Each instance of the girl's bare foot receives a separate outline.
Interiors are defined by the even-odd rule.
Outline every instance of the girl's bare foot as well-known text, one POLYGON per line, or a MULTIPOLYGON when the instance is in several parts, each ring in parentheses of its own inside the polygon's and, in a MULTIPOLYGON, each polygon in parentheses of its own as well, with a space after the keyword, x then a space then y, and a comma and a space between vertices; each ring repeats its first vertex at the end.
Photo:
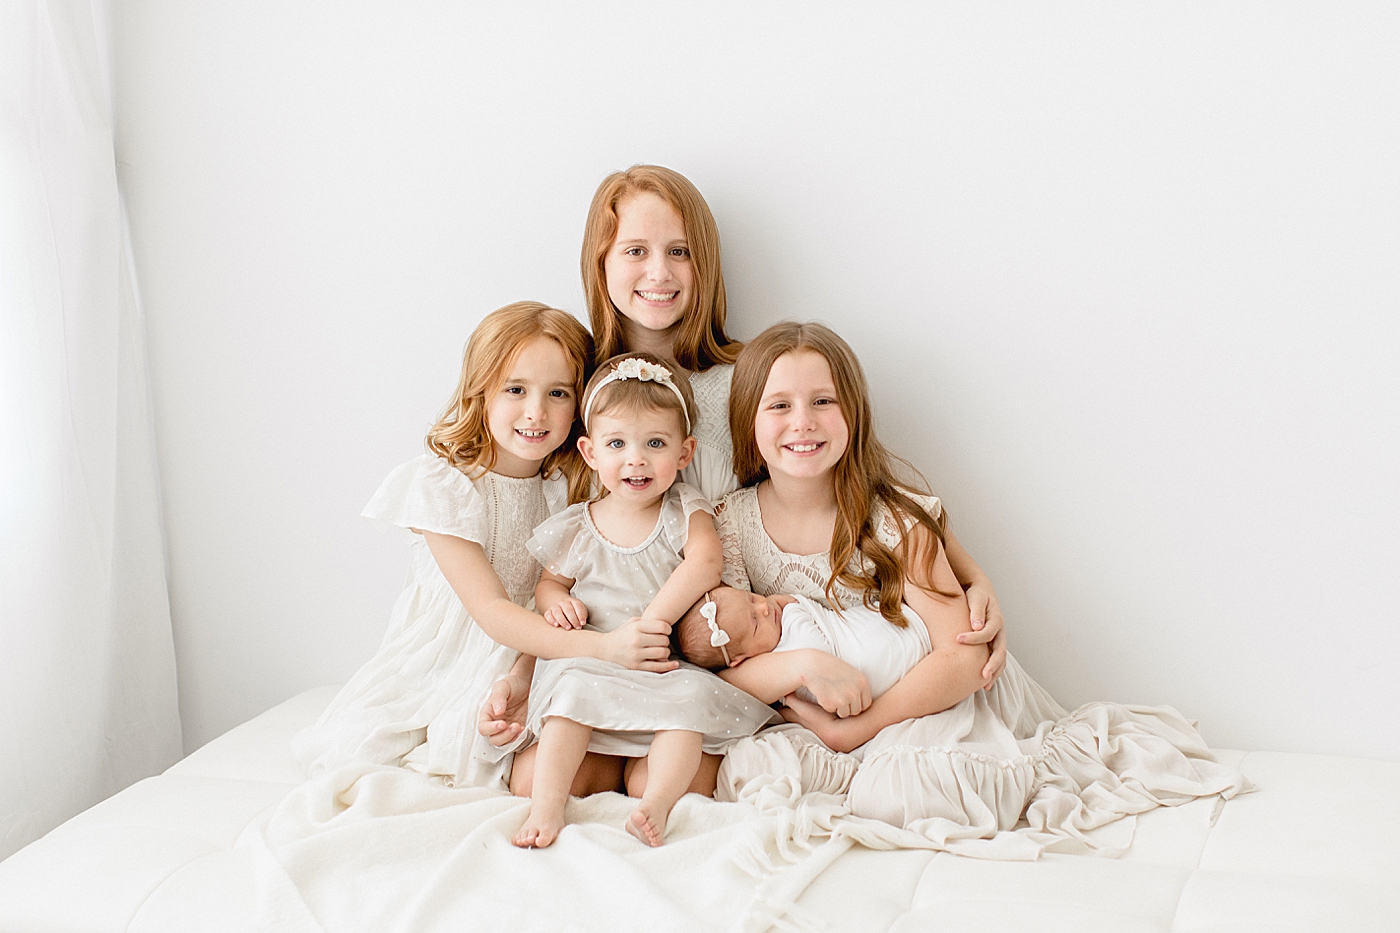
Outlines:
POLYGON ((654 847, 660 846, 664 842, 665 830, 670 810, 661 811, 655 802, 649 802, 644 798, 625 823, 626 830, 645 844, 654 847))
POLYGON ((517 847, 532 848, 545 848, 552 844, 565 824, 563 814, 551 814, 537 813, 533 806, 526 821, 512 839, 512 843, 517 847))

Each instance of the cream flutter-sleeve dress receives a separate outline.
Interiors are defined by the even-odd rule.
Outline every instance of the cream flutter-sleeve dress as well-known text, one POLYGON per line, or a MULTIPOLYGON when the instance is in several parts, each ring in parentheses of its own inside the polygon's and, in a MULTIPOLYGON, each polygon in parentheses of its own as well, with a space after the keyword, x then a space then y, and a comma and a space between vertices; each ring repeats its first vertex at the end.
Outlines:
MULTIPOLYGON (((1251 786, 1240 772, 1217 763, 1194 726, 1173 709, 1090 702, 1071 713, 1065 710, 1008 654, 1005 671, 990 691, 978 691, 948 710, 888 726, 850 755, 832 752, 804 728, 784 725, 733 745, 721 769, 717 799, 742 800, 784 768, 780 762, 799 761, 802 791, 845 795, 851 813, 917 832, 938 847, 984 857, 1029 858, 1047 850, 1116 855, 1131 841, 1133 815, 1161 805, 1177 805, 1208 794, 1233 795, 1251 786)), ((717 510, 717 523, 725 558, 724 583, 758 593, 802 595, 835 610, 861 605, 861 594, 838 584, 830 601, 825 591, 831 571, 828 553, 800 555, 780 551, 764 529, 755 486, 726 495, 717 510)), ((876 516, 876 536, 889 547, 898 546, 902 524, 883 505, 876 516)), ((921 504, 935 517, 942 513, 939 499, 921 496, 921 504)))
MULTIPOLYGON (((439 569, 421 533, 411 534, 409 579, 395 605, 380 648, 347 682, 318 721, 293 739, 294 752, 313 776, 348 762, 400 765, 437 775, 450 784, 506 788, 512 758, 494 753, 476 730, 476 716, 492 683, 507 672, 519 653, 495 642, 475 623, 439 569)), ((537 525, 568 504, 564 478, 513 478, 486 472, 472 479, 440 457, 425 454, 392 470, 362 513, 377 527, 426 531, 455 536, 480 545, 513 603, 531 609, 541 567, 524 546, 537 525)))
MULTIPOLYGON (((777 718, 770 707, 705 670, 686 664, 674 671, 663 673, 630 670, 610 662, 589 657, 538 661, 529 700, 528 734, 539 736, 545 719, 555 715, 593 727, 590 751, 637 758, 646 754, 655 731, 680 730, 702 733, 704 751, 717 754, 777 718)), ((570 506, 541 525, 527 544, 531 553, 552 573, 575 580, 571 593, 588 607, 587 629, 610 633, 643 611, 681 561, 692 513, 713 511, 708 499, 699 491, 677 481, 664 495, 656 527, 640 545, 624 548, 608 540, 593 523, 587 502, 570 506)))

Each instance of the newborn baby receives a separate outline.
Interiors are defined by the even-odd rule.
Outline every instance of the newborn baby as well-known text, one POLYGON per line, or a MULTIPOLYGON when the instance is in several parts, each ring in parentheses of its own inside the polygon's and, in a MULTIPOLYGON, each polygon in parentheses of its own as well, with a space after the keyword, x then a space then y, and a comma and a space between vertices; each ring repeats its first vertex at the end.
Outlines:
POLYGON ((822 685, 807 682, 814 677, 838 676, 848 664, 868 680, 870 700, 888 690, 932 650, 927 626, 906 604, 902 611, 909 625, 900 629, 884 619, 876 609, 859 606, 835 612, 806 597, 786 595, 762 596, 729 587, 719 587, 690 609, 676 625, 676 645, 687 660, 712 670, 719 669, 721 677, 768 703, 794 692, 801 698, 825 706, 817 695, 822 685), (844 662, 838 669, 809 654, 804 663, 785 664, 771 655, 797 651, 812 652, 844 662), (713 612, 714 625, 705 616, 713 612), (755 659, 767 658, 755 666, 755 659))

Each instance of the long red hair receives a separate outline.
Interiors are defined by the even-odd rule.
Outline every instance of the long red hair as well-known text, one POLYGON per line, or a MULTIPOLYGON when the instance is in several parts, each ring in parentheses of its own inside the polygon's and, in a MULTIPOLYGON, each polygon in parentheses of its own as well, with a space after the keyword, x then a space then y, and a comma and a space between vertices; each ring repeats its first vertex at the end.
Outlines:
POLYGON ((626 198, 644 191, 658 195, 677 211, 682 222, 694 272, 695 289, 691 307, 686 308, 672 349, 675 360, 688 371, 703 371, 719 363, 733 363, 742 346, 725 333, 727 306, 717 226, 707 203, 693 184, 678 172, 661 166, 639 165, 607 176, 596 191, 588 213, 581 253, 583 285, 599 362, 627 351, 620 314, 608 294, 604 261, 618 230, 617 204, 626 198))
MULTIPOLYGON (((833 573, 826 586, 827 599, 835 605, 834 590, 837 583, 861 592, 866 607, 877 605, 883 617, 900 628, 907 624, 901 609, 907 572, 904 555, 913 555, 908 545, 908 529, 922 525, 943 547, 946 540, 944 515, 933 516, 910 493, 928 485, 910 463, 886 450, 875 436, 868 386, 855 353, 833 330, 819 323, 781 322, 770 327, 746 345, 736 361, 731 387, 730 416, 735 472, 742 485, 754 485, 769 476, 755 439, 755 419, 771 367, 779 357, 789 353, 814 352, 821 355, 830 367, 838 403, 850 433, 847 448, 832 472, 838 512, 828 556, 833 573), (877 504, 883 504, 894 516, 902 535, 900 551, 884 545, 876 535, 877 504)), ((932 589, 938 548, 927 548, 919 571, 932 589)))

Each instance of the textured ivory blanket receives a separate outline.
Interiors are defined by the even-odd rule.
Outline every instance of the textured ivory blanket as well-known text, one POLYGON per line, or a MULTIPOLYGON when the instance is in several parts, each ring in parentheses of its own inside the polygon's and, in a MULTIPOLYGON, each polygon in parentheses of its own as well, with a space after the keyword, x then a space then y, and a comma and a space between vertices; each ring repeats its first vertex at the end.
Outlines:
POLYGON ((751 802, 722 803, 688 794, 673 810, 665 846, 652 849, 641 844, 620 827, 636 802, 615 793, 570 800, 567 826, 553 846, 544 850, 518 850, 508 841, 526 817, 529 801, 480 788, 449 788, 418 773, 398 768, 359 769, 351 766, 302 785, 283 801, 256 848, 259 925, 270 933, 431 933, 484 928, 513 930, 716 931, 817 930, 825 927, 792 905, 809 883, 854 843, 885 849, 906 846, 937 848, 929 840, 882 823, 851 818, 838 796, 798 793, 781 780, 751 802))
POLYGON ((265 931, 312 933, 456 931, 481 927, 518 930, 717 930, 819 929, 819 918, 806 917, 792 905, 809 883, 853 844, 876 849, 925 848, 995 859, 1034 859, 1047 850, 1116 856, 1131 842, 1135 813, 1215 793, 1228 798, 1250 787, 1240 773, 1216 763, 1191 726, 1171 710, 1092 704, 1040 727, 994 766, 963 748, 977 722, 1002 721, 978 713, 986 698, 971 698, 964 714, 907 723, 909 728, 953 730, 960 740, 940 750, 930 732, 916 748, 903 744, 898 726, 878 761, 876 801, 898 800, 901 782, 922 801, 940 800, 940 808, 900 826, 854 815, 861 805, 861 762, 829 752, 804 730, 780 727, 734 748, 721 771, 719 802, 688 795, 674 809, 664 847, 648 849, 620 828, 635 803, 614 793, 569 801, 568 825, 552 848, 519 850, 508 842, 527 815, 528 801, 484 788, 453 788, 408 769, 350 765, 307 782, 283 799, 256 845, 259 918, 265 931), (1024 805, 1027 818, 1012 827, 1024 805))
POLYGON ((718 803, 692 795, 679 802, 672 815, 667 845, 652 850, 621 829, 635 802, 614 793, 570 801, 567 814, 570 824, 547 850, 517 850, 508 840, 525 818, 529 801, 484 789, 447 787, 420 774, 397 768, 356 769, 353 765, 304 784, 285 799, 264 834, 258 853, 258 909, 261 928, 280 933, 341 933, 347 931, 421 933, 489 928, 514 930, 764 930, 776 917, 766 905, 791 900, 802 888, 776 899, 735 855, 751 848, 757 833, 777 820, 746 803, 718 803))

